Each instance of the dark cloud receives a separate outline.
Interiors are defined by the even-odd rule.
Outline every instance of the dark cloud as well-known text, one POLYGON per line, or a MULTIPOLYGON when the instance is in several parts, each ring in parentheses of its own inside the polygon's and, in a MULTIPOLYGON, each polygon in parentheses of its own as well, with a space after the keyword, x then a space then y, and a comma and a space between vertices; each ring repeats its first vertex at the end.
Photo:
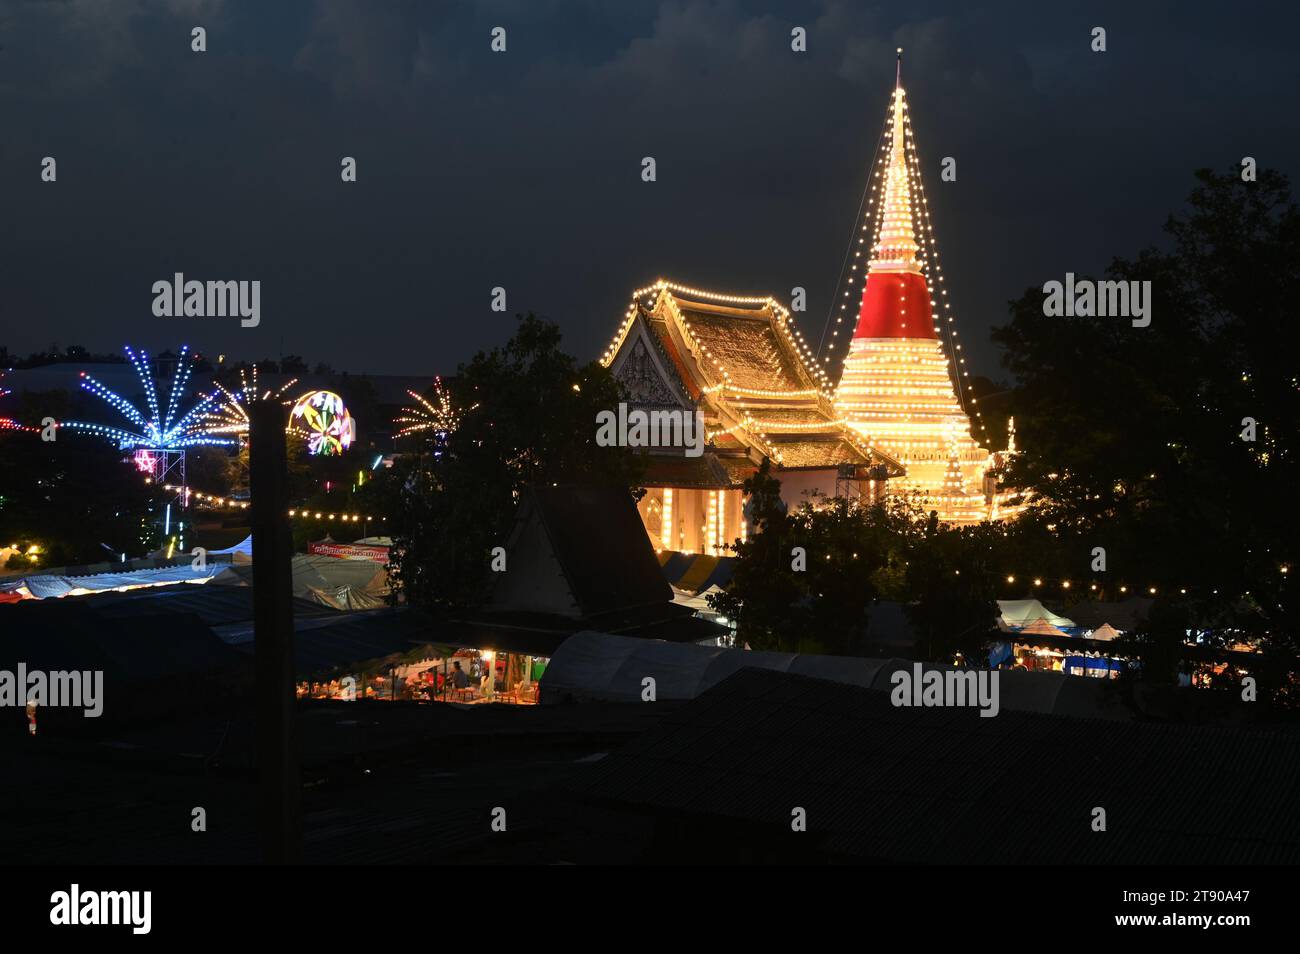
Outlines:
POLYGON ((527 2, 466 4, 197 0, 10 4, 0 15, 0 195, 6 227, 0 240, 0 341, 21 352, 57 341, 104 349, 135 341, 156 349, 180 341, 245 357, 290 352, 357 370, 438 372, 508 335, 512 322, 488 311, 490 288, 505 285, 512 310, 535 310, 561 321, 574 351, 597 354, 613 331, 631 289, 662 274, 703 286, 784 295, 796 284, 810 289, 806 335, 818 339, 891 88, 896 45, 906 47, 905 73, 950 291, 977 371, 996 368, 986 329, 1003 319, 1006 299, 1061 272, 1095 270, 1153 240, 1200 165, 1228 166, 1247 154, 1290 172, 1297 162, 1296 65, 1288 45, 1298 19, 1288 6, 1253 5, 1248 15, 1205 4, 928 4, 675 2, 658 4, 527 2), (152 317, 151 283, 178 270, 195 277, 263 280, 262 327, 152 317), (342 156, 357 157, 361 181, 345 187, 337 176, 342 156), (1089 29, 1107 27, 1110 52, 1089 52, 1089 29), (39 159, 58 158, 59 183, 39 182, 39 159), (789 52, 790 28, 808 28, 809 53, 789 52), (190 53, 189 29, 207 27, 209 53, 190 53), (938 182, 941 157, 958 158, 958 182, 938 182), (489 30, 507 28, 509 53, 489 51, 489 30), (640 159, 657 158, 659 182, 640 182, 640 159))

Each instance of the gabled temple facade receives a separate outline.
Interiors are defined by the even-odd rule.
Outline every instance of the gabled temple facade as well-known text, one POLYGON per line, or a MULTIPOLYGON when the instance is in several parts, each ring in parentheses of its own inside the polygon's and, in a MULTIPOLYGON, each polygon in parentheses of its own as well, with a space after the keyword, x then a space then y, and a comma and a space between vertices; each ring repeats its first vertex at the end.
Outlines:
MULTIPOLYGON (((954 329, 946 352, 930 277, 935 269, 929 221, 900 78, 892 97, 888 150, 876 175, 882 185, 873 195, 859 246, 871 238, 864 285, 854 333, 845 358, 834 401, 835 409, 864 439, 899 461, 907 473, 890 491, 911 493, 946 521, 963 524, 1010 516, 1014 511, 989 471, 1000 461, 972 437, 970 414, 957 386, 963 371, 954 329), (874 216, 875 234, 866 234, 874 216)), ((946 300, 942 302, 944 317, 951 321, 946 300)), ((863 256, 859 250, 853 267, 856 272, 863 256)))
POLYGON ((829 381, 815 366, 786 309, 771 298, 750 298, 716 294, 661 281, 635 292, 625 318, 602 361, 624 386, 632 409, 701 411, 708 436, 703 455, 689 458, 681 448, 652 449, 639 511, 656 549, 724 555, 732 541, 748 536, 742 486, 766 456, 771 460, 787 506, 797 506, 812 495, 873 497, 884 492, 885 480, 903 475, 898 462, 845 422, 834 407, 829 381))

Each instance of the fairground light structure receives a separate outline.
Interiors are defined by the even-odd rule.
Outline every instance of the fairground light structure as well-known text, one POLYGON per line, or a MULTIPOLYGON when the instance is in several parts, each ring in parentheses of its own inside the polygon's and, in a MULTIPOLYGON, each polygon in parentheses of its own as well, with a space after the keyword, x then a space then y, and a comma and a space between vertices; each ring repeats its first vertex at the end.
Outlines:
POLYGON ((212 396, 213 406, 202 418, 205 432, 212 434, 233 434, 247 439, 250 428, 249 404, 261 401, 279 400, 289 409, 285 432, 305 438, 310 455, 337 456, 348 450, 355 440, 356 425, 342 398, 334 392, 322 390, 311 391, 296 400, 283 400, 283 396, 299 379, 293 378, 274 390, 260 388, 256 366, 250 374, 240 369, 240 390, 233 392, 217 381, 212 396))
MULTIPOLYGON (((988 472, 1001 461, 971 436, 972 414, 983 438, 987 440, 974 398, 964 394, 963 379, 969 377, 944 282, 901 77, 901 48, 896 82, 871 179, 862 204, 862 215, 842 300, 828 341, 823 331, 822 360, 829 372, 844 339, 841 334, 851 292, 861 269, 863 284, 855 328, 843 360, 834 406, 847 423, 906 467, 901 489, 916 494, 944 520, 960 524, 1011 517, 1017 511, 988 472)), ((1007 452, 1014 453, 1014 435, 1007 452)))
POLYGON ((250 429, 250 417, 248 405, 258 401, 279 400, 299 379, 293 378, 274 390, 260 388, 257 368, 255 364, 250 372, 240 369, 240 390, 232 392, 219 382, 214 382, 216 391, 210 396, 214 406, 203 415, 204 432, 216 435, 236 435, 247 439, 250 429))
MULTIPOLYGON (((33 427, 22 425, 15 420, 4 415, 0 415, 0 431, 20 431, 35 432, 39 429, 33 427)), ((12 391, 0 385, 0 399, 13 393, 12 391)), ((4 372, 0 371, 0 378, 4 376, 4 372)))
POLYGON ((418 403, 403 407, 393 421, 397 429, 393 435, 398 438, 412 438, 423 439, 432 445, 435 455, 441 453, 446 439, 458 426, 462 414, 453 406, 449 392, 444 388, 440 377, 434 377, 432 401, 411 389, 406 392, 418 403))
POLYGON ((309 455, 314 456, 341 456, 351 447, 356 437, 356 425, 342 398, 332 391, 318 390, 304 395, 295 402, 290 413, 288 431, 306 438, 309 455))
MULTIPOLYGON (((61 422, 58 427, 90 434, 113 441, 121 450, 133 452, 133 461, 138 469, 160 485, 174 484, 177 488, 176 509, 183 510, 189 503, 189 493, 185 471, 185 455, 188 448, 203 446, 238 446, 238 440, 213 431, 207 415, 216 398, 209 394, 184 413, 180 413, 193 366, 187 346, 181 346, 165 409, 160 404, 151 364, 147 352, 136 352, 128 345, 124 350, 141 383, 148 408, 147 413, 87 373, 81 372, 81 387, 118 411, 130 426, 125 428, 78 421, 61 422)), ((163 536, 168 539, 172 533, 173 502, 167 502, 163 517, 163 536)), ((177 514, 177 547, 184 549, 184 520, 177 514)))

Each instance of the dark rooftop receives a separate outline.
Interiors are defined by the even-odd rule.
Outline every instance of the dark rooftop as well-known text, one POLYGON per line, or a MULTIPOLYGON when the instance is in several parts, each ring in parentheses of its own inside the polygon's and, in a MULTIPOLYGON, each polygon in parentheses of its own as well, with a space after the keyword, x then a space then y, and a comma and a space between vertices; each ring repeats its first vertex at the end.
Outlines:
MULTIPOLYGON (((529 488, 520 509, 516 539, 530 521, 541 521, 555 557, 581 614, 589 617, 639 606, 669 603, 674 596, 662 573, 631 496, 624 488, 560 485, 529 488)), ((533 568, 514 566, 512 571, 527 573, 533 568)))
POLYGON ((1287 807, 1300 803, 1300 734, 1288 729, 1220 728, 1105 721, 1003 710, 994 718, 980 718, 973 708, 894 708, 887 693, 776 672, 745 669, 667 717, 625 748, 608 756, 575 787, 591 803, 660 819, 660 828, 672 828, 678 860, 772 856, 905 863, 1293 864, 1300 861, 1300 818, 1287 807), (797 806, 807 811, 807 833, 791 832, 791 813, 797 806), (1092 831, 1093 809, 1105 809, 1107 831, 1092 831))

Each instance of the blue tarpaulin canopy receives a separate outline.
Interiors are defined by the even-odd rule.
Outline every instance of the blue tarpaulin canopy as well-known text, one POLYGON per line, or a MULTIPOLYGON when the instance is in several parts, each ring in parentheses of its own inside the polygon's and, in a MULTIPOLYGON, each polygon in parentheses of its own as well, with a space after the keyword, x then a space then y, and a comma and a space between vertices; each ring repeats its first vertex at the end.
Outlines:
POLYGON ((1126 667, 1122 661, 1113 659, 1078 655, 1068 655, 1063 659, 1062 670, 1067 674, 1072 674, 1072 668, 1082 669, 1086 675, 1096 672, 1121 672, 1126 667))

